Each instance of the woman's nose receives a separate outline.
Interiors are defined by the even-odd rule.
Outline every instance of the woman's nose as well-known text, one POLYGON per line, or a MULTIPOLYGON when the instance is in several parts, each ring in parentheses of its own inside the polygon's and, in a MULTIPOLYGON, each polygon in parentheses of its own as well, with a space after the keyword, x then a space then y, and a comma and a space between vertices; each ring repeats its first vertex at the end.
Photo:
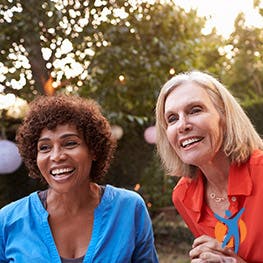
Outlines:
POLYGON ((62 148, 58 146, 54 146, 50 154, 50 159, 53 161, 57 162, 61 160, 65 159, 65 155, 63 149, 60 149, 62 148))
POLYGON ((191 129, 191 125, 188 120, 186 116, 182 116, 182 118, 181 116, 177 122, 177 125, 179 133, 182 133, 191 129))

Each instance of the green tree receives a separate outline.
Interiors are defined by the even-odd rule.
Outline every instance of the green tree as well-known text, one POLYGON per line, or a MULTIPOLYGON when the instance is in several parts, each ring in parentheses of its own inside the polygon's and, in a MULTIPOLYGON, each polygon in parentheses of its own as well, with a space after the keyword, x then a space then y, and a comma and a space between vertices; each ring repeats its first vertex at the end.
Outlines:
MULTIPOLYGON (((121 20, 114 26, 109 23, 104 23, 99 26, 100 31, 103 32, 104 38, 108 45, 100 47, 95 53, 88 70, 93 79, 84 81, 85 89, 80 89, 80 94, 94 96, 100 100, 105 109, 116 112, 120 112, 126 115, 145 116, 152 120, 155 101, 161 86, 171 75, 183 71, 194 69, 217 71, 216 67, 221 59, 218 49, 222 43, 221 39, 213 34, 206 36, 202 35, 201 31, 206 20, 197 17, 196 12, 192 10, 188 13, 171 2, 164 5, 158 2, 153 5, 148 3, 142 4, 131 13, 126 18, 121 20), (210 62, 212 57, 213 64, 210 62), (93 90, 93 94, 89 91, 93 90)), ((109 17, 110 22, 113 18, 109 17)))
MULTIPOLYGON (((262 28, 259 28, 251 26, 247 26, 244 14, 240 13, 235 20, 235 29, 228 40, 226 41, 226 45, 228 52, 225 57, 227 58, 224 63, 222 75, 223 82, 226 84, 233 94, 239 101, 249 116, 258 132, 263 135, 262 119, 263 99, 263 64, 262 60, 263 46, 263 39, 262 28)), ((260 6, 260 0, 254 1, 256 9, 261 16, 263 15, 263 10, 260 6)))
POLYGON ((262 60, 263 46, 263 36, 261 28, 251 27, 246 26, 244 14, 240 13, 235 22, 235 30, 232 34, 228 42, 229 46, 231 47, 230 54, 230 58, 228 64, 225 68, 226 69, 224 81, 228 84, 228 86, 235 96, 239 98, 242 102, 248 100, 255 99, 263 96, 263 64, 262 60))

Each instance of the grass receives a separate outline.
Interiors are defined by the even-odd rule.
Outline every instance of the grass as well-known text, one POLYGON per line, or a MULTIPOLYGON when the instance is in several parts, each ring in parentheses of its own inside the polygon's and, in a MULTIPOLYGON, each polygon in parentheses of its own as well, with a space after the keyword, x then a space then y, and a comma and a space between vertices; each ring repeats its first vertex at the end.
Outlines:
POLYGON ((174 248, 173 250, 161 248, 157 246, 157 249, 159 260, 160 263, 190 263, 190 258, 189 260, 188 252, 184 253, 175 247, 174 248))
POLYGON ((158 253, 160 263, 174 263, 172 262, 181 263, 189 263, 190 259, 188 255, 193 241, 193 237, 189 230, 175 210, 176 209, 166 209, 154 217, 152 221, 155 235, 156 248, 158 253))

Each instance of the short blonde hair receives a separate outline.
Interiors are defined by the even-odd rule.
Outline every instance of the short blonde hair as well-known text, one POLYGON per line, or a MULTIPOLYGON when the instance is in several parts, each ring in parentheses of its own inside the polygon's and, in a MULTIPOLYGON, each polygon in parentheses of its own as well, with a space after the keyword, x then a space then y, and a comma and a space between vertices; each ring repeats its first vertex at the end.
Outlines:
POLYGON ((164 167, 168 174, 179 176, 188 176, 193 177, 195 174, 196 167, 183 163, 170 144, 167 138, 166 133, 167 126, 164 115, 164 107, 167 96, 177 87, 185 83, 191 82, 197 84, 206 90, 208 94, 219 113, 225 125, 224 138, 222 148, 229 159, 231 163, 241 164, 246 161, 255 149, 263 149, 263 142, 259 135, 256 131, 248 117, 237 101, 227 89, 216 79, 209 74, 197 71, 188 72, 179 74, 173 77, 165 83, 160 92, 156 106, 156 121, 157 143, 157 150, 161 158, 164 167))

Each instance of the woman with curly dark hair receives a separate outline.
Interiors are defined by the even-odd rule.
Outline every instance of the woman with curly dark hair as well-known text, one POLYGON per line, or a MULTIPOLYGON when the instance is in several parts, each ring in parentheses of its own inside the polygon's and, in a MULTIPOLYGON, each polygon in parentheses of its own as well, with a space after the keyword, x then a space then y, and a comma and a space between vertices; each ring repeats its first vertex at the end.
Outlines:
POLYGON ((51 97, 41 96, 34 100, 30 105, 30 109, 23 123, 18 130, 16 139, 22 157, 31 177, 40 179, 48 184, 48 190, 34 192, 28 196, 10 204, 0 210, 0 262, 75 262, 124 262, 158 262, 155 248, 151 223, 144 201, 139 195, 131 191, 116 188, 110 185, 103 186, 98 184, 99 179, 103 178, 109 167, 115 147, 115 141, 112 136, 109 123, 101 113, 99 105, 95 101, 73 96, 60 95, 51 97))

